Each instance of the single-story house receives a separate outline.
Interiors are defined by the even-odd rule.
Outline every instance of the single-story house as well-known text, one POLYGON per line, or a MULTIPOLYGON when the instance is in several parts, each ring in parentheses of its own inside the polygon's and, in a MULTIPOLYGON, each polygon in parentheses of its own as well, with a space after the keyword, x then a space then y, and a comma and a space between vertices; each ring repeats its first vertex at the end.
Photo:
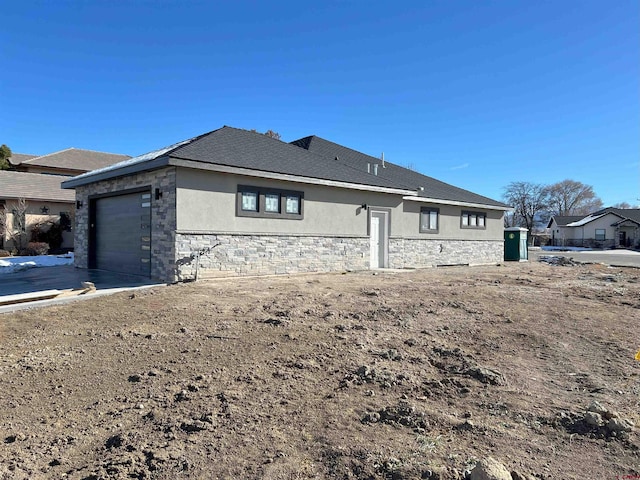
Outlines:
POLYGON ((254 132, 225 127, 128 160, 66 180, 62 187, 76 190, 75 266, 143 275, 168 282, 202 276, 254 275, 466 264, 491 264, 503 259, 503 217, 508 205, 314 136, 287 143, 254 132))
POLYGON ((21 246, 16 243, 27 243, 30 237, 30 231, 34 225, 50 222, 59 222, 64 229, 61 250, 73 250, 74 236, 72 232, 73 218, 75 207, 75 194, 61 187, 61 182, 69 177, 114 164, 130 158, 130 156, 75 148, 70 148, 42 156, 14 153, 9 159, 10 170, 0 171, 0 219, 5 223, 0 225, 0 249, 19 250, 21 246), (18 202, 23 198, 26 202, 26 210, 19 208, 18 202))
POLYGON ((551 234, 551 244, 555 246, 569 246, 607 248, 624 248, 633 247, 640 248, 640 209, 622 209, 609 207, 585 216, 552 216, 547 226, 551 234))

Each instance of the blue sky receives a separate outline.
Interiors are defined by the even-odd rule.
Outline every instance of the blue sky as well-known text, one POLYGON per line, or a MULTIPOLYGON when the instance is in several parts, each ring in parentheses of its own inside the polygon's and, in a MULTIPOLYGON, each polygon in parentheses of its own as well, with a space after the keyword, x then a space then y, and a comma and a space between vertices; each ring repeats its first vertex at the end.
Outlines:
POLYGON ((136 155, 227 125, 240 128, 278 131, 286 142, 313 134, 355 149, 415 169, 447 182, 499 200, 507 183, 520 180, 548 184, 569 178, 591 185, 606 204, 640 202, 640 3, 636 0, 594 1, 322 1, 315 2, 175 1, 3 1, 0 52, 3 74, 0 80, 0 143, 7 143, 14 152, 40 154, 73 147, 136 155))

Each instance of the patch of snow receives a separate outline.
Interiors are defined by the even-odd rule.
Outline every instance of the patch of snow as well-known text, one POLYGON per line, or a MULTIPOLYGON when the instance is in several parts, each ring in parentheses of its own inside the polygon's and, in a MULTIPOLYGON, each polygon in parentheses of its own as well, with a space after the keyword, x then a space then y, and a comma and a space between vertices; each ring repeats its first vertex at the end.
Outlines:
POLYGON ((605 214, 595 215, 589 215, 586 217, 578 221, 570 223, 567 224, 566 227, 575 227, 582 226, 590 222, 598 219, 606 215, 606 212, 605 214))
POLYGON ((590 248, 582 247, 560 246, 544 246, 540 248, 544 251, 592 251, 592 249, 590 248))
POLYGON ((74 254, 72 253, 61 255, 24 256, 4 257, 0 258, 0 275, 13 273, 37 267, 45 267, 67 265, 72 265, 74 260, 74 254))

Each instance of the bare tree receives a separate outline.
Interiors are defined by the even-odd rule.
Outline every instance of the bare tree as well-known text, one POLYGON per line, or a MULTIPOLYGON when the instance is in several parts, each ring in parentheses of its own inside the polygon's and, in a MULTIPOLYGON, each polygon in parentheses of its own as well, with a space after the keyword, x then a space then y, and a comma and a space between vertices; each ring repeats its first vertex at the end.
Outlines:
POLYGON ((6 211, 4 203, 0 203, 0 249, 4 249, 5 238, 6 226, 6 222, 7 218, 6 215, 6 211))
POLYGON ((538 217, 542 214, 547 211, 549 204, 549 194, 548 189, 545 185, 526 182, 511 182, 505 189, 503 196, 504 201, 515 209, 513 214, 509 216, 509 220, 504 219, 513 226, 519 226, 527 228, 529 231, 533 231, 534 226, 538 217))
MULTIPOLYGON (((281 140, 281 135, 277 132, 273 130, 269 129, 264 134, 264 135, 274 139, 281 140)), ((251 129, 250 131, 256 133, 260 133, 255 129, 251 129)))
POLYGON ((281 135, 277 132, 274 131, 270 129, 263 134, 271 138, 278 139, 276 140, 281 140, 281 135))
POLYGON ((612 204, 612 208, 625 209, 630 209, 634 208, 632 205, 627 202, 620 202, 613 205, 612 204))
POLYGON ((548 188, 550 209, 554 215, 586 215, 602 208, 603 204, 599 197, 594 192, 593 187, 576 181, 567 179, 549 186, 548 188))
POLYGON ((27 201, 23 198, 19 198, 15 203, 6 205, 6 209, 0 209, 0 231, 5 231, 8 239, 13 243, 13 249, 19 252, 25 248, 28 242, 26 215, 28 207, 27 201), (9 211, 12 215, 10 226, 7 221, 9 211))

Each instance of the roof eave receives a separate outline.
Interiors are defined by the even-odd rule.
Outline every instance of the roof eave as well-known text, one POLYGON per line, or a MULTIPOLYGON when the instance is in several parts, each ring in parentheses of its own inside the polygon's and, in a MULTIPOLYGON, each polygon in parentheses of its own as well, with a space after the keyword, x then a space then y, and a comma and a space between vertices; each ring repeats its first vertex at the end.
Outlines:
POLYGON ((443 199, 439 199, 419 196, 409 196, 403 197, 403 201, 404 200, 419 202, 424 203, 441 204, 461 206, 473 208, 481 208, 489 210, 512 211, 514 210, 513 207, 507 206, 503 206, 481 203, 467 202, 443 199))
POLYGON ((410 190, 372 185, 322 179, 321 178, 309 177, 244 168, 188 160, 171 157, 168 164, 174 166, 224 173, 241 175, 310 184, 320 185, 343 188, 401 195, 416 195, 417 193, 410 190))
POLYGON ((144 162, 124 166, 120 168, 104 171, 102 172, 98 171, 95 173, 89 172, 62 182, 61 186, 65 189, 72 189, 92 183, 119 177, 126 176, 163 167, 169 165, 169 157, 162 156, 157 158, 144 162))

